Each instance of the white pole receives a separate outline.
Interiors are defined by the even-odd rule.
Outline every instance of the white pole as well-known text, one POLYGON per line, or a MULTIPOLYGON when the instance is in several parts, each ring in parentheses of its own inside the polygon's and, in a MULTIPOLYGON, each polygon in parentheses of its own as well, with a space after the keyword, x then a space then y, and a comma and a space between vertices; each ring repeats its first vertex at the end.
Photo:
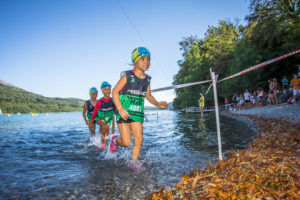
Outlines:
POLYGON ((218 101, 217 94, 216 81, 216 77, 214 71, 213 73, 211 69, 210 69, 212 81, 213 81, 213 87, 214 95, 215 107, 216 121, 217 127, 218 143, 219 155, 219 159, 222 160, 222 151, 221 138, 220 127, 219 116, 218 101))

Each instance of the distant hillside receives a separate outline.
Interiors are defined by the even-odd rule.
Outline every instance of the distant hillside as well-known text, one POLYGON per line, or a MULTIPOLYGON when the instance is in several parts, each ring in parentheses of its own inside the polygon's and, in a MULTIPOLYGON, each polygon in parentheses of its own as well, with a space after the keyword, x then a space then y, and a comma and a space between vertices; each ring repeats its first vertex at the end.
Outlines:
POLYGON ((17 87, 3 80, 0 80, 0 84, 10 86, 15 87, 17 87))
POLYGON ((81 111, 83 104, 83 100, 72 98, 49 98, 29 92, 14 86, 13 85, 1 80, 0 85, 0 108, 3 113, 31 113, 54 112, 68 112, 81 111))

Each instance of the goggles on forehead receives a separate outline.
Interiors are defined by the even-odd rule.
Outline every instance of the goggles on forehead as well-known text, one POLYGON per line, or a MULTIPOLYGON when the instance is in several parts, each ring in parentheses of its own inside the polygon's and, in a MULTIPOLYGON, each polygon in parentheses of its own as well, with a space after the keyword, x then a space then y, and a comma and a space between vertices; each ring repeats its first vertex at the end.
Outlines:
POLYGON ((97 89, 93 87, 94 88, 91 88, 89 92, 90 94, 91 95, 99 93, 98 92, 98 90, 97 89))
POLYGON ((135 48, 132 53, 132 63, 134 64, 141 58, 145 56, 149 56, 150 58, 150 54, 149 50, 144 47, 137 47, 139 48, 135 48))

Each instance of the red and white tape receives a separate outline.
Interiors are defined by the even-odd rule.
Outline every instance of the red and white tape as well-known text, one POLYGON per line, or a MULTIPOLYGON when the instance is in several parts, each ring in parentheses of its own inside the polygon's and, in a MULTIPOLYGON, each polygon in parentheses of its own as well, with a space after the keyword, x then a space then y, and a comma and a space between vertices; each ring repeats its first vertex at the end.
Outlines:
POLYGON ((300 50, 296 50, 296 51, 291 52, 287 54, 281 56, 264 62, 249 68, 235 74, 227 77, 217 82, 220 82, 226 80, 231 79, 233 78, 249 72, 259 68, 263 67, 272 63, 286 58, 293 55, 300 53, 300 50))

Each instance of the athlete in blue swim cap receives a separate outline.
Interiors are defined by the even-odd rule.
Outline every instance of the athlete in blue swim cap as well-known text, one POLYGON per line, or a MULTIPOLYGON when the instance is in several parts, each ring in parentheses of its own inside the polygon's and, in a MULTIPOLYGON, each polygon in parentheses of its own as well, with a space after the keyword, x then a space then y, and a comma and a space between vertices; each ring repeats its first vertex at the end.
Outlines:
POLYGON ((123 75, 113 90, 113 99, 118 111, 117 114, 117 123, 121 138, 119 138, 115 135, 112 136, 112 141, 110 147, 110 152, 115 153, 119 145, 126 147, 130 146, 131 140, 131 131, 133 134, 134 142, 132 150, 132 160, 138 160, 142 145, 143 139, 143 132, 144 110, 144 102, 145 98, 151 103, 156 106, 160 108, 167 108, 167 103, 164 101, 158 102, 151 94, 150 83, 151 77, 144 73, 150 68, 150 52, 144 47, 138 47, 133 50, 131 59, 135 69, 131 70, 125 71, 125 75, 123 75))
MULTIPOLYGON (((109 134, 110 126, 112 122, 113 119, 114 121, 113 115, 115 112, 115 106, 111 97, 111 86, 108 82, 104 81, 101 85, 101 90, 104 96, 105 97, 103 97, 97 101, 93 114, 91 118, 92 120, 97 115, 99 116, 97 122, 100 126, 100 132, 102 136, 101 141, 100 149, 105 149, 106 145, 106 140, 109 134)), ((89 126, 92 126, 91 122, 89 126)))
POLYGON ((101 88, 102 89, 103 89, 107 87, 111 87, 111 86, 108 82, 104 81, 103 83, 102 81, 101 88))
POLYGON ((91 135, 95 135, 95 130, 96 122, 97 118, 96 120, 92 120, 91 125, 92 123, 91 127, 89 124, 91 120, 91 117, 93 113, 96 103, 97 99, 98 91, 95 87, 93 87, 89 89, 90 99, 84 102, 83 111, 82 113, 85 123, 89 126, 91 135))
POLYGON ((150 52, 144 47, 137 47, 139 48, 135 48, 132 53, 132 63, 133 65, 136 64, 137 61, 141 58, 145 56, 148 56, 150 60, 150 52))

